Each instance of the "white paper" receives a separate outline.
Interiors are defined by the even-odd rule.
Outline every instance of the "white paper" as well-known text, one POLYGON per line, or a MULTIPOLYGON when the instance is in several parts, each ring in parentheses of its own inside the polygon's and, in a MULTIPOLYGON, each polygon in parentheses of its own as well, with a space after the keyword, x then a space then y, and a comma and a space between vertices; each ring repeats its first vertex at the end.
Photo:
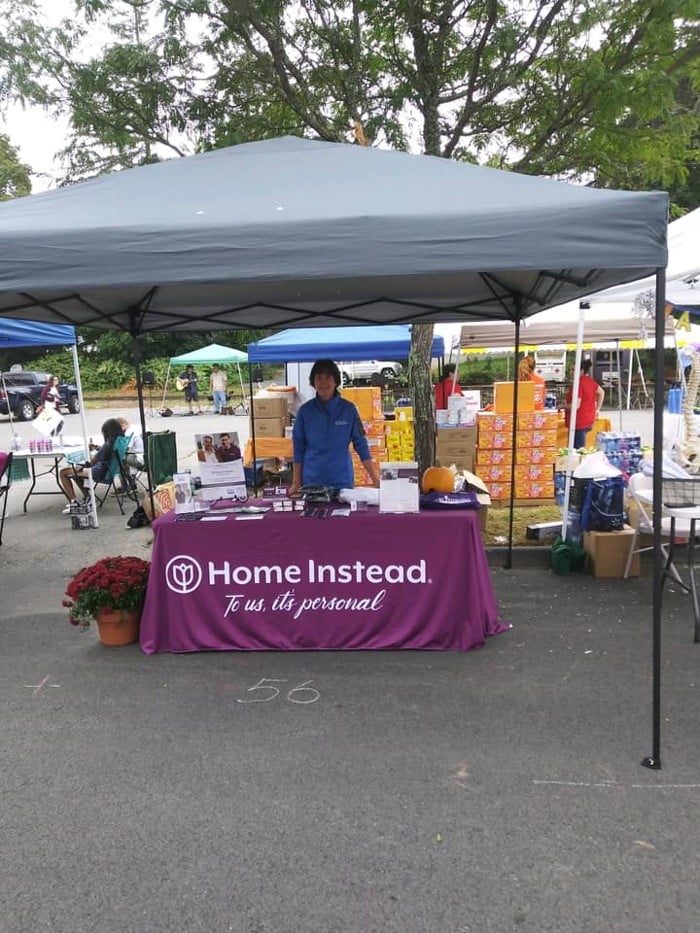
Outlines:
POLYGON ((53 409, 49 408, 44 408, 35 418, 32 422, 32 426, 44 436, 50 436, 63 421, 61 415, 53 409))
POLYGON ((417 462, 381 462, 380 468, 379 511, 393 513, 411 513, 419 511, 419 500, 420 488, 417 462))

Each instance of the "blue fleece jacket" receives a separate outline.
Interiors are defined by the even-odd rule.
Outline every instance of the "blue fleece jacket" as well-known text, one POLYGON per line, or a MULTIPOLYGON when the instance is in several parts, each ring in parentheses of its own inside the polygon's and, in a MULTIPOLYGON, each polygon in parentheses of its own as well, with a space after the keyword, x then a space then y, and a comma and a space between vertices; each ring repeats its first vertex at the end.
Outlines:
POLYGON ((351 488, 355 485, 349 447, 351 442, 362 461, 370 459, 369 448, 356 406, 336 393, 327 403, 322 403, 317 396, 302 405, 295 418, 293 432, 294 462, 302 464, 302 485, 324 484, 337 488, 351 488))

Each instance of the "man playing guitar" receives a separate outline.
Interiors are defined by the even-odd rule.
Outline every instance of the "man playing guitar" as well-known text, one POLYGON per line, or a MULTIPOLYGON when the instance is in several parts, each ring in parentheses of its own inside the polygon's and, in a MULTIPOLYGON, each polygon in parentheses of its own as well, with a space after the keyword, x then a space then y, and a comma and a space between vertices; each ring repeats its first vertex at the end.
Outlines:
POLYGON ((201 406, 199 402, 198 389, 198 376, 191 363, 189 364, 184 372, 182 372, 176 381, 176 387, 180 390, 184 390, 184 398, 188 402, 190 415, 198 414, 202 414, 201 406), (197 406, 197 412, 195 412, 194 407, 195 402, 197 406))

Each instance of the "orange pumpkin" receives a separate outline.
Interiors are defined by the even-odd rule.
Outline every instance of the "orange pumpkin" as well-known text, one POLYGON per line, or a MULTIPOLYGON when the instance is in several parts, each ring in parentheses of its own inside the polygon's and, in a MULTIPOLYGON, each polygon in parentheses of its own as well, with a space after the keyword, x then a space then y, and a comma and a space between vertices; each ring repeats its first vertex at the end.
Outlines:
POLYGON ((422 489, 424 493, 435 492, 450 493, 454 491, 454 476, 452 471, 446 467, 437 467, 433 466, 425 470, 422 479, 422 489))

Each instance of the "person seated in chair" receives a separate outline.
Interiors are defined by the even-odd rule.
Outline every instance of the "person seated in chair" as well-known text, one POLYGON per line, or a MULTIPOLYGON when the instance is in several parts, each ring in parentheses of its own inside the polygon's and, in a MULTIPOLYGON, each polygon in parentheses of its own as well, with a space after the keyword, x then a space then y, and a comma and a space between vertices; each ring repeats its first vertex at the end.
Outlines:
POLYGON ((103 444, 93 456, 90 461, 83 464, 76 464, 62 468, 59 472, 59 482, 70 503, 63 511, 64 514, 69 514, 72 507, 79 503, 75 493, 75 486, 79 491, 84 502, 89 502, 90 492, 85 490, 85 481, 91 477, 93 483, 107 483, 120 472, 120 461, 124 461, 128 443, 119 420, 112 418, 106 420, 102 426, 103 444))
POLYGON ((130 424, 126 418, 121 417, 117 419, 122 427, 123 433, 127 440, 127 451, 124 459, 127 465, 131 467, 139 470, 144 468, 144 446, 143 437, 136 427, 130 424))

